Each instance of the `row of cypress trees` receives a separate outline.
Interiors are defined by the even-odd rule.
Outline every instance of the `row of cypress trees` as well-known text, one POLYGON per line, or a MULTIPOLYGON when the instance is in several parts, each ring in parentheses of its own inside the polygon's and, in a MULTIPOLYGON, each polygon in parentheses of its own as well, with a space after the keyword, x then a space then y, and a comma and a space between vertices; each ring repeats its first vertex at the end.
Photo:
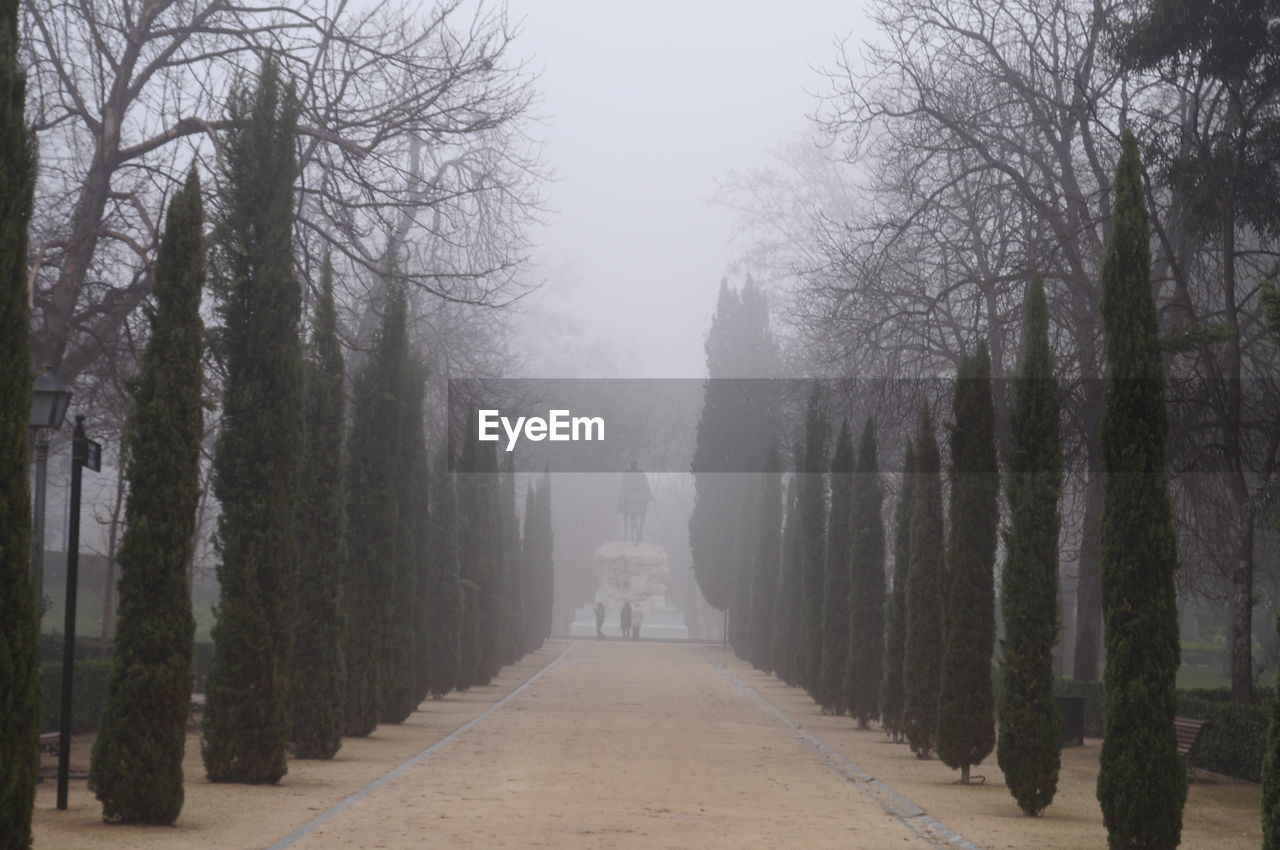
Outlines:
MULTIPOLYGON (((949 532, 944 520, 942 466, 930 407, 922 406, 915 435, 907 441, 894 527, 892 589, 885 595, 885 546, 874 423, 867 421, 854 462, 850 429, 844 421, 825 477, 828 427, 815 389, 784 499, 775 446, 770 448, 759 502, 750 507, 757 537, 754 559, 738 578, 750 590, 734 640, 735 651, 759 669, 805 688, 825 713, 850 713, 863 729, 877 717, 891 738, 906 741, 919 759, 936 755, 968 782, 971 770, 996 749, 1010 791, 1025 814, 1037 815, 1053 801, 1059 772, 1060 719, 1053 698, 1052 650, 1058 639, 1058 530, 1062 478, 1061 411, 1043 282, 1035 277, 1027 287, 1022 354, 1015 377, 1004 485, 1008 508, 1000 604, 1006 631, 1000 665, 1004 684, 997 733, 990 667, 996 638, 994 571, 999 530, 1001 470, 997 459, 990 359, 984 343, 958 363, 949 433, 949 532)), ((1117 171, 1114 227, 1101 272, 1108 372, 1102 445, 1105 475, 1102 572, 1107 646, 1105 732, 1097 791, 1113 848, 1177 846, 1187 785, 1172 726, 1179 652, 1174 575, 1178 557, 1164 464, 1166 421, 1156 309, 1150 280, 1149 233, 1136 140, 1126 131, 1117 171)))
MULTIPOLYGON (((521 534, 512 464, 499 476, 494 454, 466 443, 457 477, 446 449, 431 463, 423 434, 425 367, 415 355, 407 331, 408 296, 392 277, 373 349, 353 381, 354 402, 348 411, 331 264, 322 268, 307 350, 301 342, 302 290, 292 260, 297 105, 292 89, 269 60, 254 85, 237 90, 229 105, 210 278, 221 324, 208 333, 209 348, 223 368, 222 424, 214 458, 214 487, 222 507, 217 536, 220 589, 200 750, 212 781, 275 782, 287 771, 287 757, 332 758, 345 734, 367 735, 380 723, 401 723, 427 698, 490 681, 500 668, 541 645, 550 632, 553 565, 549 472, 529 489, 521 534)), ((132 397, 123 449, 129 486, 120 562, 119 614, 107 698, 92 756, 90 781, 106 820, 172 824, 183 807, 182 765, 191 692, 194 629, 187 572, 193 545, 203 418, 205 239, 201 186, 194 170, 169 205, 154 274, 149 340, 129 389, 132 397)), ((22 119, 23 83, 14 61, 16 3, 0 3, 0 158, 0 328, 3 332, 0 433, 0 617, 0 848, 28 847, 38 757, 37 618, 30 572, 25 430, 31 391, 25 284, 25 233, 35 164, 22 119)))

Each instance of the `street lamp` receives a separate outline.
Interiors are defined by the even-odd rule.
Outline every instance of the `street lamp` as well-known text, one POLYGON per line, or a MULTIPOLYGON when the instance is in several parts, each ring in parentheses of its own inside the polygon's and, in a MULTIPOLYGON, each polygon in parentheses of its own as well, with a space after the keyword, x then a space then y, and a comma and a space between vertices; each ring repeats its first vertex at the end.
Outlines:
POLYGON ((43 562, 48 448, 52 431, 59 429, 64 421, 73 393, 54 373, 51 367, 47 367, 45 372, 35 379, 33 387, 33 401, 28 423, 33 435, 33 442, 35 449, 35 470, 34 521, 31 558, 33 583, 38 595, 39 610, 43 613, 43 562))

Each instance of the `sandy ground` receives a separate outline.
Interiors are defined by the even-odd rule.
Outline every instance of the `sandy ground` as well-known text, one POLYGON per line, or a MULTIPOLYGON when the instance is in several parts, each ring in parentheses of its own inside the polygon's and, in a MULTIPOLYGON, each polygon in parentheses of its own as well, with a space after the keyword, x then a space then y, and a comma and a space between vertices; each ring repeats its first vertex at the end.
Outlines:
MULTIPOLYGON (((976 771, 988 777, 986 786, 953 786, 954 773, 936 761, 922 762, 875 730, 857 731, 848 718, 823 717, 803 693, 757 673, 722 650, 691 645, 589 641, 552 643, 503 674, 495 685, 427 704, 402 726, 380 728, 370 739, 348 741, 332 762, 292 762, 288 776, 275 788, 210 784, 203 779, 196 738, 188 741, 187 807, 175 828, 104 826, 98 805, 81 780, 72 782, 70 812, 54 811, 53 782, 44 782, 37 799, 37 848, 250 848, 270 846, 309 824, 311 830, 289 845, 300 848, 517 847, 798 847, 910 848, 946 845, 938 838, 946 827, 982 848, 1090 848, 1106 846, 1094 792, 1098 742, 1065 750, 1062 791, 1044 818, 1021 817, 993 760, 976 771), (540 671, 541 675, 497 710, 336 813, 328 810, 491 708, 540 671)), ((1259 786, 1209 777, 1191 788, 1182 847, 1257 848, 1259 786)), ((82 741, 72 768, 86 758, 82 741)))

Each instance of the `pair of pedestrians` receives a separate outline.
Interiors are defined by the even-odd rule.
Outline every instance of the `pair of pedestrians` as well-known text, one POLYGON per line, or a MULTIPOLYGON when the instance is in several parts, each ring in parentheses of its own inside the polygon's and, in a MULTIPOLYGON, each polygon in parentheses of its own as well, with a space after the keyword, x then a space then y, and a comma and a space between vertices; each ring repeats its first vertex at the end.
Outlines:
MULTIPOLYGON (((631 603, 625 602, 621 612, 620 624, 623 637, 638 640, 641 627, 643 623, 644 613, 643 609, 631 607, 631 603)), ((598 601, 595 605, 597 636, 598 641, 604 639, 603 627, 605 618, 605 609, 602 603, 598 601)))

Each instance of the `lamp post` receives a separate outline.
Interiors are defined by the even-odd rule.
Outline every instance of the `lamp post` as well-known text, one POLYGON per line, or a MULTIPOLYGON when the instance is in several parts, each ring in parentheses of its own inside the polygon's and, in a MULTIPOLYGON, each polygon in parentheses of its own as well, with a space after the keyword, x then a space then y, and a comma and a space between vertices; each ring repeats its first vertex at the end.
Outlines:
POLYGON ((32 439, 35 450, 34 515, 31 560, 33 584, 37 592, 38 610, 43 613, 43 554, 44 550, 47 465, 49 443, 52 432, 61 428, 73 394, 49 367, 33 383, 33 400, 28 425, 32 432, 32 439))
POLYGON ((87 468, 95 472, 100 470, 101 445, 87 438, 83 427, 86 416, 79 414, 76 418, 72 447, 70 510, 66 564, 66 593, 59 740, 56 807, 66 811, 68 791, 73 673, 75 654, 75 638, 78 577, 79 524, 80 516, 82 469, 87 468))

